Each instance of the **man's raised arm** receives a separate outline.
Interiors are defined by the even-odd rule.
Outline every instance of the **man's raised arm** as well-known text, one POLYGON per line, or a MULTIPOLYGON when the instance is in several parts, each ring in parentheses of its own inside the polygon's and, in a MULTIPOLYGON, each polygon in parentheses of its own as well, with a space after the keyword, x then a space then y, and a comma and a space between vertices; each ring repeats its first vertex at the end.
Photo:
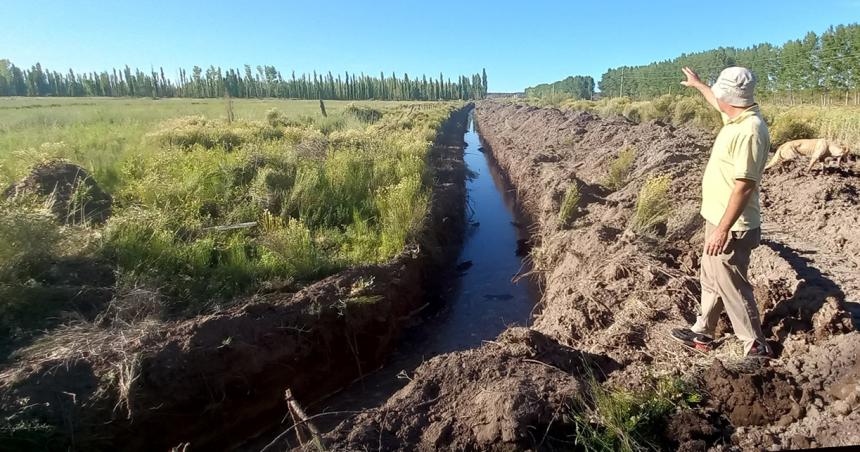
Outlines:
POLYGON ((701 92, 701 93, 709 104, 719 111, 721 110, 714 95, 710 87, 703 83, 695 72, 690 67, 684 67, 682 71, 686 77, 686 80, 681 82, 682 85, 694 88, 701 92))

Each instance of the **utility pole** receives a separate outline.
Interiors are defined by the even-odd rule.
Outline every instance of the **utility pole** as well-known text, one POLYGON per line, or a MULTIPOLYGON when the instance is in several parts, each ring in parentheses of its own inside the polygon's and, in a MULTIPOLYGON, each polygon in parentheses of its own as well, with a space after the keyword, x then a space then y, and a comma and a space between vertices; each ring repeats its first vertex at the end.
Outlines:
POLYGON ((623 95, 624 76, 624 67, 622 67, 621 76, 621 80, 619 93, 619 97, 622 97, 623 95))

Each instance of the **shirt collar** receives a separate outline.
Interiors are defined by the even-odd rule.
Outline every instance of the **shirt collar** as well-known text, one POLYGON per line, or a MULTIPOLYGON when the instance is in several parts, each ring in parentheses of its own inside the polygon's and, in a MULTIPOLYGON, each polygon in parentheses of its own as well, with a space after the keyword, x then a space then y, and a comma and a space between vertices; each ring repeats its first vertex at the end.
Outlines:
POLYGON ((759 113, 759 108, 758 104, 754 104, 743 111, 735 117, 727 120, 726 124, 738 123, 751 116, 759 113))

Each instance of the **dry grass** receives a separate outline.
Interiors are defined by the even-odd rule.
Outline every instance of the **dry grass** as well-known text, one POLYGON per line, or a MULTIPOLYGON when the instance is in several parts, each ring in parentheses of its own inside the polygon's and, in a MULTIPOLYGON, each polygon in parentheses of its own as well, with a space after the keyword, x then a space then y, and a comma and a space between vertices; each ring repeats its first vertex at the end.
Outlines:
POLYGON ((576 182, 572 182, 568 187, 566 191, 560 207, 558 217, 562 227, 566 228, 571 226, 575 220, 578 212, 578 207, 581 200, 581 194, 576 182))
POLYGON ((625 185, 631 172, 635 158, 636 152, 636 148, 628 145, 622 148, 610 165, 609 172, 606 179, 605 185, 613 190, 617 190, 625 185))
POLYGON ((637 201, 635 213, 630 226, 632 230, 641 233, 653 231, 658 225, 665 224, 670 213, 671 203, 669 197, 669 190, 671 183, 671 178, 667 175, 662 175, 649 178, 640 190, 637 201))

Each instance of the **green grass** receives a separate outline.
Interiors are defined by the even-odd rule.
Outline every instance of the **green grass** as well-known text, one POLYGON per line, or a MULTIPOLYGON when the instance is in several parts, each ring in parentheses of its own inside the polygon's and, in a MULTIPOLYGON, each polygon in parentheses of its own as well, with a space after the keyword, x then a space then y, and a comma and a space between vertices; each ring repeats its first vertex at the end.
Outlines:
MULTIPOLYGON (((111 193, 124 182, 117 166, 129 158, 158 150, 157 144, 144 140, 145 136, 164 121, 185 116, 201 116, 209 120, 224 120, 227 116, 227 103, 222 99, 164 99, 96 98, 0 98, 0 183, 4 186, 21 177, 35 162, 54 157, 63 157, 81 164, 111 193)), ((263 99, 233 99, 233 108, 236 119, 240 121, 262 121, 270 110, 275 109, 286 118, 319 118, 319 101, 263 99)), ((351 103, 346 101, 325 101, 329 116, 335 117, 344 112, 351 103)), ((391 106, 416 103, 408 102, 367 101, 358 103, 361 107, 379 109, 391 106)))
MULTIPOLYGON (((424 162, 439 127, 458 103, 327 102, 328 118, 320 116, 317 101, 233 100, 235 119, 228 122, 224 100, 36 99, 11 99, 0 107, 0 160, 7 183, 25 174, 32 163, 63 157, 89 169, 99 184, 105 183, 114 198, 113 216, 103 225, 69 225, 53 220, 39 203, 11 205, 0 218, 0 289, 5 293, 30 294, 42 289, 29 271, 61 255, 110 262, 118 277, 117 289, 143 288, 159 293, 172 316, 185 316, 210 311, 275 281, 297 288, 348 266, 383 262, 398 253, 420 231, 428 208, 430 178, 424 162), (226 230, 222 227, 244 223, 252 226, 226 230)), ((21 317, 20 306, 0 303, 0 320, 9 324, 21 317)))
POLYGON ((588 451, 619 451, 628 452, 665 449, 667 445, 661 437, 662 428, 668 416, 678 408, 683 408, 700 403, 703 399, 693 386, 677 378, 663 377, 653 379, 645 390, 631 391, 626 389, 605 387, 593 379, 590 381, 588 395, 578 400, 578 410, 571 415, 572 423, 576 429, 575 444, 588 451))

